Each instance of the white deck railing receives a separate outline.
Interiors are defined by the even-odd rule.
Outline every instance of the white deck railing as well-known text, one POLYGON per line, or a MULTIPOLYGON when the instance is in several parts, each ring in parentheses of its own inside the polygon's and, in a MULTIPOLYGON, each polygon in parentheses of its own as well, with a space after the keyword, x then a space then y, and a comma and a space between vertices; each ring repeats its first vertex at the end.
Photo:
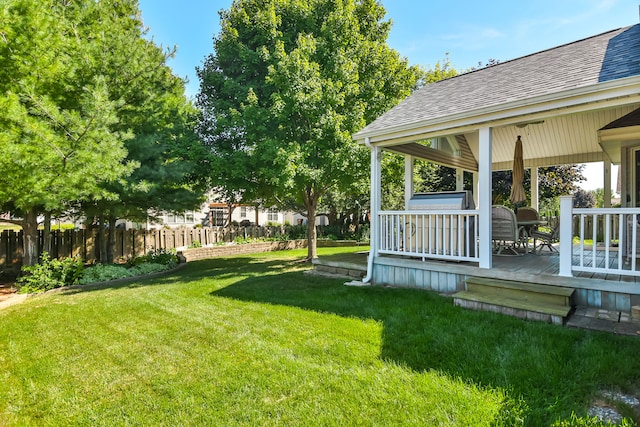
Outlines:
MULTIPOLYGON (((640 270, 637 264, 640 248, 639 234, 640 222, 640 208, 616 208, 582 209, 573 208, 571 212, 575 235, 577 239, 570 248, 572 261, 571 270, 575 272, 584 272, 640 276, 640 270)), ((561 238, 560 248, 566 250, 570 249, 564 246, 561 238)))
MULTIPOLYGON (((562 209, 561 217, 572 218, 567 224, 569 232, 560 231, 560 275, 571 275, 581 272, 635 276, 640 276, 640 208, 572 209, 568 201, 569 211, 562 209)), ((377 231, 378 241, 378 253, 442 260, 479 262, 479 212, 475 210, 426 210, 422 211, 380 211, 377 231)))
POLYGON ((384 254, 400 255, 418 257, 425 259, 435 259, 478 262, 478 210, 422 210, 420 211, 383 211, 379 213, 378 252, 384 254))

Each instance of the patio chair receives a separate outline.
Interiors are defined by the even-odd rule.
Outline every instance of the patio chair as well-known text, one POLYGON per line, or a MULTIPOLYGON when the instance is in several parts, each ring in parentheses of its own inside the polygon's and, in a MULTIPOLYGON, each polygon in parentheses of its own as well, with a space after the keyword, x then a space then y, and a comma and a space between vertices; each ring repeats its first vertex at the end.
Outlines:
POLYGON ((547 232, 539 230, 532 230, 530 234, 534 241, 534 247, 532 252, 541 252, 544 247, 547 247, 551 253, 558 253, 559 251, 552 245, 558 241, 559 227, 560 222, 558 217, 555 222, 551 227, 551 231, 547 232), (537 244, 538 239, 542 243, 537 244))
POLYGON ((525 248, 527 248, 529 239, 533 230, 537 229, 537 225, 526 224, 529 221, 539 221, 539 215, 536 209, 529 207, 522 207, 517 209, 516 215, 518 226, 520 241, 525 248), (526 225, 522 225, 523 221, 526 225))
POLYGON ((502 255, 503 251, 507 251, 514 255, 520 255, 516 249, 516 245, 519 241, 519 234, 516 216, 514 212, 506 206, 498 205, 494 205, 492 208, 492 238, 495 250, 497 255, 502 255))
POLYGON ((523 208, 518 208, 516 215, 517 220, 520 221, 539 220, 539 216, 537 210, 533 208, 529 207, 521 207, 523 208))

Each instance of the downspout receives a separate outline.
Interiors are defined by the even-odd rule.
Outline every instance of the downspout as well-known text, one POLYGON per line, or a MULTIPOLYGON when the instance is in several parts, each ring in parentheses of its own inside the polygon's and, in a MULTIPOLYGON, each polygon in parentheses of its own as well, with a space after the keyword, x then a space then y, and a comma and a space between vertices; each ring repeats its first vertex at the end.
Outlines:
POLYGON ((377 255, 377 238, 378 236, 377 229, 379 202, 379 193, 378 188, 380 182, 375 183, 374 180, 378 180, 380 176, 379 170, 378 147, 373 147, 370 142, 370 138, 366 137, 364 141, 366 146, 371 150, 371 164, 370 168, 371 174, 371 192, 370 199, 371 203, 370 212, 371 216, 370 221, 370 248, 367 265, 367 271, 366 276, 362 279, 362 283, 371 283, 373 272, 373 265, 374 259, 377 255))

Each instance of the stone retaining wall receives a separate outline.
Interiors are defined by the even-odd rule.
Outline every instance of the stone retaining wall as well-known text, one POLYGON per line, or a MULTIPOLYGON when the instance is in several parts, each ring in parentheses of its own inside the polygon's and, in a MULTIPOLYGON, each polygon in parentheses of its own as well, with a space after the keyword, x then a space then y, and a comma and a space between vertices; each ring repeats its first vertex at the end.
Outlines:
POLYGON ((308 245, 306 240, 290 240, 288 241, 267 242, 243 244, 233 244, 209 247, 185 249, 180 253, 186 262, 203 259, 255 253, 304 248, 308 245))
POLYGON ((363 266, 362 268, 350 266, 345 266, 328 264, 324 264, 314 263, 314 271, 322 274, 322 273, 334 275, 346 278, 363 279, 366 275, 366 266, 363 266))

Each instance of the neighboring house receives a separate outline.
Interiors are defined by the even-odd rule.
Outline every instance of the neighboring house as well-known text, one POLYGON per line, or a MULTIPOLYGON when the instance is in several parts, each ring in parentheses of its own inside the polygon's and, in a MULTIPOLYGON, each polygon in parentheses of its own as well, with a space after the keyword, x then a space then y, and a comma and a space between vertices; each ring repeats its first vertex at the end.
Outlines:
MULTIPOLYGON (((233 210, 231 216, 231 221, 239 224, 243 224, 248 222, 252 225, 256 224, 261 225, 273 224, 286 225, 306 224, 306 218, 297 213, 282 211, 274 208, 264 209, 258 209, 256 218, 256 210, 254 206, 239 204, 233 210)), ((212 224, 216 225, 220 225, 224 224, 228 216, 228 205, 221 203, 209 203, 209 217, 212 224)), ((317 225, 327 225, 328 221, 326 216, 318 216, 317 221, 317 225)))
POLYGON ((640 234, 636 225, 640 223, 640 25, 633 25, 481 69, 425 86, 357 133, 354 138, 371 149, 372 215, 371 252, 365 282, 418 287, 450 292, 465 290, 465 281, 472 276, 513 279, 550 286, 575 287, 578 304, 627 311, 640 302, 640 270, 637 262, 640 257, 640 234), (512 169, 515 141, 520 134, 523 142, 524 167, 531 170, 533 208, 538 204, 538 167, 604 161, 605 200, 611 200, 610 164, 620 165, 622 209, 573 209, 570 196, 561 199, 559 256, 495 257, 493 253, 491 171, 512 169), (462 171, 472 172, 474 179, 473 197, 477 210, 453 210, 411 210, 413 159, 425 159, 458 169, 459 189, 463 186, 462 171), (407 206, 405 211, 381 212, 381 192, 380 153, 383 149, 405 156, 407 206), (589 245, 593 230, 582 227, 577 237, 584 244, 572 245, 572 222, 590 220, 604 222, 605 230, 594 252, 589 245))
MULTIPOLYGON (((215 194, 211 194, 207 202, 202 205, 200 210, 196 211, 188 211, 181 214, 163 213, 159 216, 159 221, 147 224, 147 228, 176 227, 192 227, 197 225, 217 227, 226 225, 228 221, 229 209, 227 204, 216 201, 215 194)), ((234 206, 231 213, 231 222, 241 225, 256 225, 263 226, 269 224, 271 225, 302 224, 306 223, 306 218, 297 213, 281 211, 273 208, 261 209, 256 209, 255 206, 239 204, 234 206)), ((325 225, 328 223, 326 216, 318 216, 317 225, 325 225)), ((127 228, 133 227, 133 224, 128 223, 127 228)))
MULTIPOLYGON (((256 225, 278 224, 281 225, 293 223, 293 214, 288 212, 283 212, 273 208, 263 209, 257 209, 253 206, 239 204, 234 207, 231 214, 231 221, 239 224, 256 225)), ((209 205, 208 223, 213 226, 224 226, 228 221, 229 209, 227 204, 212 202, 209 205)))

